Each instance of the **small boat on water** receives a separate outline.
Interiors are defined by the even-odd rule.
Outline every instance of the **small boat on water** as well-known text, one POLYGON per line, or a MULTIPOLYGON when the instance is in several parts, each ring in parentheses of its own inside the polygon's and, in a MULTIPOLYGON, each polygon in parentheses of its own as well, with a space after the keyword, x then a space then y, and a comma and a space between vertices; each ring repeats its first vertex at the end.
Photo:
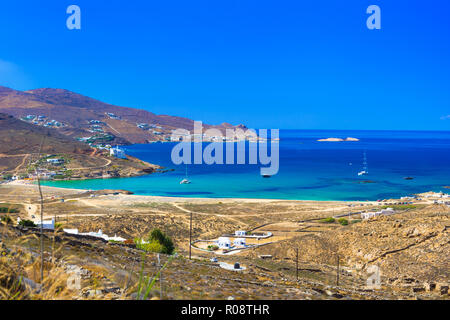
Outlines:
POLYGON ((265 174, 261 176, 264 178, 270 178, 271 176, 272 175, 265 174))
POLYGON ((363 157, 363 167, 361 171, 359 173, 358 171, 358 176, 361 176, 368 175, 369 171, 368 173, 368 168, 367 161, 366 152, 364 152, 363 157))
POLYGON ((189 184, 192 182, 188 179, 187 170, 187 166, 186 164, 186 169, 185 178, 180 181, 180 184, 189 184))

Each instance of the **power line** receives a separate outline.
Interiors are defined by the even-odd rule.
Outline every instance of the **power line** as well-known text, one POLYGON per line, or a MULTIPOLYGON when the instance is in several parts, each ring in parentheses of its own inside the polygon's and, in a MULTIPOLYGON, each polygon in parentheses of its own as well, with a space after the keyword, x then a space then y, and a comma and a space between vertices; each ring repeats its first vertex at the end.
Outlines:
POLYGON ((338 263, 340 263, 339 259, 339 255, 335 256, 337 257, 337 266, 336 281, 336 286, 339 286, 339 270, 340 264, 338 263))
MULTIPOLYGON (((44 249, 43 228, 43 214, 44 210, 43 203, 43 196, 40 181, 39 170, 37 170, 38 166, 36 166, 36 174, 40 199, 40 217, 41 221, 40 226, 40 247, 41 261, 40 272, 41 280, 41 284, 43 284, 44 277, 43 273, 44 263, 44 249)), ((41 154, 42 149, 45 139, 45 135, 44 135, 41 142, 38 153, 38 161, 39 161, 41 154)))
POLYGON ((192 211, 190 211, 190 223, 189 240, 189 258, 191 261, 191 254, 192 238, 192 211))
POLYGON ((299 255, 298 248, 296 248, 296 279, 298 282, 298 269, 299 271, 298 265, 298 261, 299 255))

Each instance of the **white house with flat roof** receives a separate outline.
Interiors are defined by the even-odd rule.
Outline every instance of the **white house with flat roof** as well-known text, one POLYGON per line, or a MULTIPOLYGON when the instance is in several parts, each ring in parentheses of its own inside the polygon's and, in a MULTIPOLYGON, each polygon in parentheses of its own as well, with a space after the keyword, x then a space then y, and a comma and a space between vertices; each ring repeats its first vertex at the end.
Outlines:
POLYGON ((363 219, 367 219, 382 215, 391 215, 395 213, 394 209, 392 208, 388 208, 380 211, 374 212, 369 212, 361 213, 361 218, 363 219))
POLYGON ((216 241, 219 248, 222 249, 229 249, 231 246, 231 242, 229 238, 227 237, 219 237, 217 241, 216 241))
POLYGON ((234 238, 233 244, 234 242, 234 246, 239 247, 244 247, 246 246, 246 242, 245 238, 236 238, 235 240, 234 238))
POLYGON ((98 232, 91 232, 83 233, 79 233, 78 229, 63 229, 65 233, 77 235, 81 235, 90 236, 94 237, 101 238, 107 241, 115 241, 122 242, 126 240, 126 239, 116 235, 112 236, 109 236, 103 233, 101 229, 98 230, 98 232))
MULTIPOLYGON (((42 227, 43 229, 47 229, 54 230, 55 225, 55 221, 53 217, 51 220, 46 220, 42 221, 42 227)), ((39 228, 41 227, 41 221, 36 221, 38 222, 35 222, 36 227, 39 228)))
POLYGON ((118 158, 125 159, 126 159, 126 156, 124 150, 121 149, 117 146, 110 149, 110 155, 118 158))

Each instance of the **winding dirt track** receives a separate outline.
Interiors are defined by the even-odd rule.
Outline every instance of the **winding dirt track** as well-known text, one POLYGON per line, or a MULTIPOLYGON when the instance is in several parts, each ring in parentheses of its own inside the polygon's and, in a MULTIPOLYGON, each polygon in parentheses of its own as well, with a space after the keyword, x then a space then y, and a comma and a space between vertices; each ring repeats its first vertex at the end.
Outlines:
POLYGON ((101 159, 106 160, 106 164, 102 165, 103 166, 87 167, 71 168, 69 169, 72 170, 85 170, 98 169, 106 167, 110 165, 112 161, 113 160, 103 158, 101 159))

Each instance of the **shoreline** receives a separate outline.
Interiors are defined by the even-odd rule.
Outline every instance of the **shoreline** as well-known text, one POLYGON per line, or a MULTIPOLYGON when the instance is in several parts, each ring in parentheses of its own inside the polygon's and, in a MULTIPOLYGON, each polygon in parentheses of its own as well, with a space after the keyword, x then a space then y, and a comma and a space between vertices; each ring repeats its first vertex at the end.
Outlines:
MULTIPOLYGON (((281 202, 312 203, 316 202, 325 203, 356 203, 370 205, 375 205, 381 203, 376 200, 326 200, 304 199, 287 199, 265 198, 259 198, 219 197, 215 198, 211 197, 192 197, 170 196, 145 195, 135 194, 122 194, 112 195, 113 194, 107 196, 113 196, 117 198, 123 198, 123 200, 132 200, 133 202, 139 199, 143 200, 151 200, 163 202, 221 202, 225 203, 240 202, 244 202, 248 203, 253 202, 267 203, 274 202, 281 202)), ((72 192, 81 194, 89 192, 106 190, 104 189, 95 190, 93 189, 81 189, 40 185, 43 190, 44 197, 48 196, 45 190, 48 192, 56 192, 61 193, 72 192)), ((36 183, 34 182, 19 180, 4 183, 0 183, 0 187, 3 185, 13 187, 23 186, 28 187, 37 187, 36 183)), ((110 190, 117 190, 115 189, 107 189, 110 190)))

